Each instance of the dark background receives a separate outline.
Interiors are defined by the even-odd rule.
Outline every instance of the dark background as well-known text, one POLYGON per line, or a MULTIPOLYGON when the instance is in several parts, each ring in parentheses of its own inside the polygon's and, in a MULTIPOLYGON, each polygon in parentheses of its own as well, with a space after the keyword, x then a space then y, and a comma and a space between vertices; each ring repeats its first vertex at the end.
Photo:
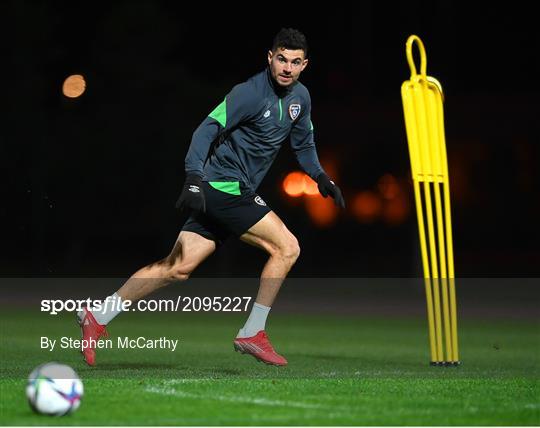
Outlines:
MULTIPOLYGON (((334 165, 349 207, 330 227, 316 227, 307 214, 303 201, 285 196, 280 185, 287 172, 298 169, 287 143, 258 191, 299 239, 303 252, 291 275, 355 277, 422 276, 414 205, 400 223, 389 223, 380 218, 360 222, 350 210, 357 192, 376 189, 379 177, 390 173, 399 181, 413 205, 407 145, 399 87, 410 75, 405 55, 405 41, 410 34, 420 35, 427 49, 428 72, 442 83, 445 93, 445 122, 451 182, 456 274, 462 277, 534 277, 540 275, 540 252, 538 248, 539 188, 538 27, 534 13, 518 2, 504 4, 448 1, 362 2, 356 5, 333 2, 314 7, 307 4, 274 2, 218 5, 159 1, 91 2, 8 1, 2 3, 2 125, 0 130, 2 175, 2 237, 0 269, 1 276, 129 276, 135 269, 165 256, 173 245, 183 220, 173 207, 184 180, 183 163, 193 130, 233 86, 264 68, 273 36, 284 25, 301 29, 308 37, 310 64, 300 78, 312 95, 312 117, 321 161, 334 165), (62 81, 73 72, 85 75, 88 90, 78 99, 67 99, 61 93, 62 81)), ((232 240, 199 268, 197 276, 256 276, 266 257, 264 253, 232 240)))

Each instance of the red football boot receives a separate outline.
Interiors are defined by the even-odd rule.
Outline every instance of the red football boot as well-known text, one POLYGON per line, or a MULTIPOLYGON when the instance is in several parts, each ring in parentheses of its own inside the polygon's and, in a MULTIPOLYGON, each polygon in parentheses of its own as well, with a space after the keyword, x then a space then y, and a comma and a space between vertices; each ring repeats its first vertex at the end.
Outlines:
POLYGON ((95 347, 89 345, 93 345, 92 341, 97 341, 101 336, 107 337, 109 336, 105 325, 102 325, 97 322, 91 312, 84 308, 83 311, 77 314, 77 319, 78 323, 81 328, 83 343, 81 348, 81 352, 86 363, 91 366, 95 366, 95 347))
POLYGON ((236 351, 245 354, 249 354, 253 356, 258 360, 270 365, 283 366, 287 365, 287 360, 282 356, 276 353, 271 344, 265 331, 261 329, 255 336, 244 338, 236 338, 233 343, 236 351))

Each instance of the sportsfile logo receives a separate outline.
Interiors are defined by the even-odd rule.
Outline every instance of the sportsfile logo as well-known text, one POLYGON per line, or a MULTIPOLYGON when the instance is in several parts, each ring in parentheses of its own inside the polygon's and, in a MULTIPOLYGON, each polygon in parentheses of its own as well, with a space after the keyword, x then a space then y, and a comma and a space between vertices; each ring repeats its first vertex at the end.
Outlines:
POLYGON ((108 313, 112 311, 169 312, 173 311, 192 312, 246 312, 252 297, 246 296, 242 297, 236 296, 232 297, 226 296, 201 297, 197 296, 179 296, 175 299, 163 299, 139 300, 135 302, 121 299, 109 295, 104 301, 88 299, 82 300, 75 300, 45 299, 41 301, 41 312, 47 312, 51 315, 56 315, 61 312, 82 312, 85 308, 93 312, 108 313))

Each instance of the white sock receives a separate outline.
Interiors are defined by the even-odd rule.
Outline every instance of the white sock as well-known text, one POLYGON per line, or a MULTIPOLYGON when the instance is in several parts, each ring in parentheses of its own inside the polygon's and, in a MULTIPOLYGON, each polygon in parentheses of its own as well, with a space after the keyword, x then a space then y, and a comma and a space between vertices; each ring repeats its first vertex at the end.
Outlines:
POLYGON ((250 314, 243 328, 239 330, 237 338, 242 338, 255 336, 258 332, 265 329, 266 319, 271 308, 257 303, 254 303, 250 314))
POLYGON ((102 325, 106 325, 119 314, 122 312, 122 306, 121 308, 122 298, 116 293, 112 294, 114 295, 108 296, 102 303, 101 311, 91 310, 90 311, 98 323, 102 325))

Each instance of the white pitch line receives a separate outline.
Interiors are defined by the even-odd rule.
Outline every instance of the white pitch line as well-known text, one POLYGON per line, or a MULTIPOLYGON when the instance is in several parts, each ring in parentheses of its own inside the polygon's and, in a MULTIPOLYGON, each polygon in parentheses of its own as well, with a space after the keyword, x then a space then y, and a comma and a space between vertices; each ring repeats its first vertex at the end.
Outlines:
POLYGON ((146 392, 185 398, 206 399, 238 403, 256 404, 266 406, 285 407, 289 407, 305 409, 324 410, 331 410, 336 411, 335 407, 331 407, 315 404, 300 402, 277 400, 272 400, 264 398, 257 398, 241 396, 233 396, 213 395, 199 394, 176 390, 173 388, 157 387, 152 386, 144 388, 146 392))
MULTIPOLYGON (((149 386, 144 389, 147 392, 186 398, 205 399, 234 403, 253 404, 266 406, 308 409, 316 411, 326 411, 325 416, 331 418, 336 418, 343 417, 350 418, 357 413, 359 409, 352 406, 326 405, 317 404, 293 401, 273 400, 264 398, 258 398, 242 396, 234 396, 199 394, 175 389, 167 386, 170 385, 208 383, 214 382, 222 379, 216 378, 190 378, 185 379, 171 379, 163 381, 164 387, 154 386, 149 386)), ((227 380, 236 384, 239 380, 227 380)))
POLYGON ((210 378, 196 378, 190 379, 192 378, 187 378, 185 379, 175 379, 167 380, 163 381, 163 384, 166 385, 189 384, 187 383, 205 383, 214 381, 216 379, 210 378))
MULTIPOLYGON (((223 401, 230 403, 255 404, 262 406, 281 407, 285 407, 310 410, 318 410, 326 412, 325 416, 329 418, 350 417, 353 412, 352 409, 336 406, 326 406, 318 404, 308 403, 296 401, 271 400, 267 398, 257 398, 241 396, 212 395, 206 394, 197 394, 192 392, 180 391, 169 387, 148 386, 144 390, 153 394, 167 395, 175 397, 200 399, 223 401)), ((168 381, 164 381, 168 384, 206 382, 212 379, 175 379, 168 381)))

